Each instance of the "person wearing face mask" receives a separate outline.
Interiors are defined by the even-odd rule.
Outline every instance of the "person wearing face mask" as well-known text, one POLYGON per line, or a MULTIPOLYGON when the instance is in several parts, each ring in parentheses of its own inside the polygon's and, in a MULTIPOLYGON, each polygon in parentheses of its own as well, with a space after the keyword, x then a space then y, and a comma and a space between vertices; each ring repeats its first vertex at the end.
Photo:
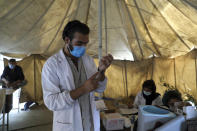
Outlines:
POLYGON ((93 59, 85 53, 86 51, 86 47, 89 41, 89 27, 85 24, 77 20, 69 22, 64 28, 63 32, 62 37, 65 43, 63 48, 57 53, 49 58, 44 65, 42 71, 42 83, 44 103, 49 109, 53 111, 53 130, 56 131, 100 131, 100 123, 99 112, 96 108, 94 97, 94 92, 103 92, 106 87, 107 79, 105 76, 105 72, 107 68, 111 65, 113 58, 110 54, 104 57, 100 60, 98 68, 96 66, 93 59))
MULTIPOLYGON (((23 82, 24 80, 24 76, 22 68, 19 66, 17 64, 15 59, 10 59, 8 62, 8 66, 5 67, 2 76, 1 74, 2 87, 5 88, 9 88, 18 89, 19 87, 20 86, 24 84, 23 82)), ((11 112, 10 111, 12 108, 13 101, 12 100, 13 96, 12 94, 10 95, 6 95, 5 106, 5 113, 11 112)))
POLYGON ((133 106, 136 108, 138 108, 139 105, 156 105, 160 106, 163 105, 161 98, 159 93, 156 92, 156 86, 154 81, 152 80, 147 80, 143 83, 142 87, 142 91, 138 93, 135 99, 133 106))
POLYGON ((4 70, 2 76, 1 74, 1 79, 3 82, 3 88, 7 88, 11 87, 15 89, 19 88, 18 87, 18 83, 19 84, 23 82, 25 77, 24 76, 22 68, 19 66, 17 64, 15 59, 10 59, 8 63, 8 67, 7 65, 4 70))

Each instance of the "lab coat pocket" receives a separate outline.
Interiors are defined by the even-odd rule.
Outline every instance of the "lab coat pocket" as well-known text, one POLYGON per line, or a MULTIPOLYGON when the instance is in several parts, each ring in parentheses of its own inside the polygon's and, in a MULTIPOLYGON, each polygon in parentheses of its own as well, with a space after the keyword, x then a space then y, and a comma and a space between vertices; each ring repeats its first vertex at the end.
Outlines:
POLYGON ((56 121, 56 127, 58 127, 56 128, 58 131, 73 131, 72 123, 69 123, 69 122, 63 122, 63 121, 60 121, 58 120, 56 121), (57 128, 58 128, 58 129, 57 128))
POLYGON ((71 109, 67 109, 62 111, 56 111, 54 115, 55 115, 55 121, 60 123, 67 124, 71 124, 73 121, 73 108, 69 108, 71 109))

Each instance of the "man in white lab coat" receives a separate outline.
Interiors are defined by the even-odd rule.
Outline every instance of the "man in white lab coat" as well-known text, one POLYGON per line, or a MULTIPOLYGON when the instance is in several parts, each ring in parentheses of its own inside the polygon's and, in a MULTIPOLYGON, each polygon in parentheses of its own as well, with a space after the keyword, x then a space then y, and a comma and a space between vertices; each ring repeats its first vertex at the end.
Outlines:
POLYGON ((62 37, 65 42, 65 46, 59 52, 48 59, 44 65, 42 72, 42 80, 43 94, 45 105, 54 112, 53 121, 53 130, 56 131, 100 131, 100 121, 99 112, 96 108, 94 97, 94 92, 102 92, 105 90, 107 79, 105 76, 105 71, 110 65, 113 60, 113 58, 110 54, 103 57, 99 63, 99 67, 97 68, 92 58, 85 54, 86 48, 89 41, 89 30, 88 26, 79 21, 75 20, 68 23, 65 27, 63 32, 62 37))

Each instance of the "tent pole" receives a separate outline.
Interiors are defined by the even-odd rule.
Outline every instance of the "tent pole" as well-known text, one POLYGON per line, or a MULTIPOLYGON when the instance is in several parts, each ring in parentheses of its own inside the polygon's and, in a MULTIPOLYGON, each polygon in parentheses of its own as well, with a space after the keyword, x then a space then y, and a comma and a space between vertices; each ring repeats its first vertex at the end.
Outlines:
POLYGON ((98 36, 99 44, 98 55, 99 61, 101 59, 102 55, 102 0, 98 0, 98 36))
POLYGON ((106 51, 105 52, 107 56, 108 52, 108 46, 107 43, 108 45, 108 40, 107 27, 107 15, 106 11, 107 13, 106 6, 106 0, 104 0, 104 14, 105 20, 104 18, 105 22, 105 49, 106 51))
MULTIPOLYGON (((98 48, 98 54, 99 62, 101 60, 102 56, 102 0, 98 0, 98 45, 99 43, 98 48)), ((99 93, 99 97, 102 97, 103 95, 103 93, 99 93)))
POLYGON ((127 61, 125 59, 124 62, 125 74, 126 86, 126 93, 128 99, 128 88, 127 75, 127 65, 126 67, 127 61))

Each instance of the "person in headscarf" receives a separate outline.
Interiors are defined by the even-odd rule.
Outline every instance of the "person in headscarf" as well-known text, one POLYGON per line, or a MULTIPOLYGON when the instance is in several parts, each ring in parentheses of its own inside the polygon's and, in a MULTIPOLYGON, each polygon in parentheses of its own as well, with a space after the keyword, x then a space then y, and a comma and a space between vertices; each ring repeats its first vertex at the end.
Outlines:
POLYGON ((156 105, 160 106, 163 105, 162 100, 159 93, 156 92, 156 86, 154 81, 152 80, 148 80, 144 81, 144 82, 142 86, 142 91, 139 92, 135 98, 135 100, 133 106, 133 107, 138 108, 139 105, 156 105))

